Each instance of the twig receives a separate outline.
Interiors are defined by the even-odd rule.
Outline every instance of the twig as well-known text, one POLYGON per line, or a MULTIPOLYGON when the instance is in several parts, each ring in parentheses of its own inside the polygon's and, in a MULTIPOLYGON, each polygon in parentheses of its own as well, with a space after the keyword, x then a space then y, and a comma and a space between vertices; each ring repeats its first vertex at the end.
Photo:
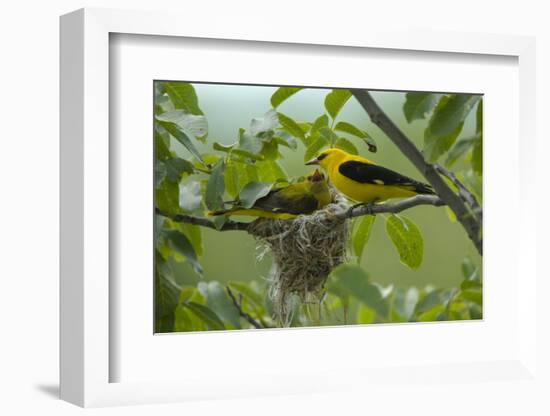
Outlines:
POLYGON ((261 329, 265 327, 264 326, 243 310, 241 306, 241 302, 237 300, 235 296, 231 290, 228 286, 226 286, 226 290, 234 305, 237 309, 239 313, 239 315, 252 325, 257 329, 261 329))
POLYGON ((473 213, 478 219, 481 223, 482 219, 482 210, 474 194, 468 190, 456 176, 454 173, 448 170, 442 166, 438 164, 434 164, 434 167, 438 172, 446 177, 455 185, 459 192, 459 195, 463 200, 471 209, 473 213))
MULTIPOLYGON (((367 215, 373 215, 387 213, 398 213, 410 208, 422 205, 441 206, 446 204, 437 196, 433 195, 419 195, 395 202, 391 202, 380 204, 355 206, 347 208, 343 203, 338 203, 339 207, 343 207, 336 212, 335 216, 342 219, 347 219, 367 215)), ((169 216, 157 208, 156 210, 157 214, 167 217, 176 222, 180 222, 198 225, 220 231, 229 231, 233 230, 242 231, 248 231, 248 228, 251 223, 244 223, 231 221, 227 221, 221 229, 217 229, 212 221, 205 218, 196 217, 188 215, 178 214, 174 216, 169 216)))
POLYGON ((470 213, 463 201, 444 181, 432 165, 426 162, 422 154, 415 145, 395 124, 378 105, 368 91, 353 89, 351 91, 354 96, 367 113, 374 124, 376 124, 401 151, 415 166, 432 186, 444 203, 450 207, 474 244, 480 254, 482 254, 482 248, 481 225, 470 213))
POLYGON ((217 228, 214 222, 205 218, 196 217, 188 215, 182 214, 177 214, 172 216, 167 214, 163 212, 158 208, 154 209, 157 214, 165 217, 170 219, 175 222, 190 223, 188 224, 198 225, 209 228, 219 231, 246 231, 248 227, 248 223, 237 222, 229 220, 224 223, 220 228, 217 228))
POLYGON ((426 205, 441 206, 446 204, 438 197, 431 195, 418 195, 416 196, 401 200, 397 202, 391 202, 382 204, 364 205, 354 206, 341 213, 337 214, 337 217, 344 218, 350 218, 367 215, 373 215, 385 213, 398 213, 410 208, 421 205, 426 205))

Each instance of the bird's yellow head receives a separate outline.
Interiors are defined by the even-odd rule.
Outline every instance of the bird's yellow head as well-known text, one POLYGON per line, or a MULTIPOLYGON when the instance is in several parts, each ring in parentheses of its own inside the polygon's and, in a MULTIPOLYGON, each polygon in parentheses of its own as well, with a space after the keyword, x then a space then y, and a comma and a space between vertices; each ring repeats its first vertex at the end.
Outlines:
POLYGON ((323 151, 315 158, 307 162, 306 161, 306 165, 320 165, 323 169, 327 170, 331 166, 338 164, 350 155, 344 151, 340 149, 335 148, 331 148, 323 151))

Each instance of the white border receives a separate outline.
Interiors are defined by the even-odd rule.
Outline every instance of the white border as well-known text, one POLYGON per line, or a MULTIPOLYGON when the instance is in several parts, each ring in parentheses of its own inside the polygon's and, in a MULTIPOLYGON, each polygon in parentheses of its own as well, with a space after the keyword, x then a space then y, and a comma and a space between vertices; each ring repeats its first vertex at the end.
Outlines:
MULTIPOLYGON (((517 253, 509 241, 517 241, 517 228, 507 229, 507 239, 501 239, 501 226, 509 221, 509 211, 518 212, 519 190, 519 158, 516 150, 518 114, 517 108, 518 80, 517 60, 510 57, 458 54, 440 56, 430 52, 349 48, 303 45, 284 46, 270 43, 178 38, 167 39, 117 34, 111 40, 111 234, 111 286, 111 344, 111 381, 128 382, 198 378, 208 373, 214 378, 219 374, 238 374, 256 379, 262 375, 285 372, 310 373, 340 369, 369 368, 441 363, 497 361, 515 358, 517 339, 516 321, 517 253), (151 87, 154 79, 208 81, 263 84, 302 85, 409 90, 475 92, 484 94, 484 153, 500 156, 484 166, 484 287, 484 322, 463 323, 445 322, 423 326, 400 325, 293 330, 268 334, 235 332, 151 336, 152 320, 151 272, 153 265, 151 227, 135 227, 151 222, 153 178, 148 167, 154 158, 151 143, 153 97, 151 87), (277 66, 276 73, 264 70, 269 63, 292 62, 289 66, 277 66), (180 372, 174 364, 174 357, 184 357, 180 372), (500 183, 509 184, 506 194, 501 191, 500 183), (219 62, 232 62, 221 70, 219 62), (246 368, 242 363, 255 363, 246 368)), ((221 253, 218 260, 231 267, 232 261, 221 253)))
MULTIPOLYGON (((260 25, 247 27, 247 36, 234 33, 235 20, 220 18, 205 29, 201 22, 172 14, 99 10, 79 10, 62 18, 61 37, 62 102, 61 139, 61 209, 61 395, 64 399, 84 406, 175 401, 198 398, 247 396, 257 394, 315 392, 357 388, 391 381, 389 369, 371 370, 366 375, 360 370, 329 370, 324 378, 317 374, 273 374, 271 378, 252 385, 234 379, 233 375, 219 375, 218 385, 225 383, 232 388, 212 390, 206 380, 188 380, 184 383, 109 383, 109 312, 109 194, 109 133, 108 129, 109 79, 108 69, 109 33, 123 33, 272 41, 294 43, 344 45, 351 46, 467 53, 501 54, 519 57, 520 70, 520 136, 523 142, 518 151, 522 168, 520 212, 526 214, 527 207, 534 202, 533 184, 527 178, 527 167, 533 167, 535 160, 535 70, 534 41, 530 38, 474 34, 442 33, 390 30, 382 32, 363 28, 360 34, 350 30, 328 35, 323 28, 305 31, 295 30, 280 31, 277 25, 264 22, 260 25), (286 382, 286 390, 279 389, 283 378, 286 382)), ((469 373, 464 366, 455 369, 457 379, 474 382, 504 374, 514 381, 536 376, 536 320, 535 286, 536 272, 535 217, 530 211, 529 215, 519 215, 522 221, 517 242, 522 282, 518 288, 519 326, 521 332, 518 358, 498 363, 472 364, 469 373), (484 371, 477 377, 472 377, 472 371, 484 371)), ((426 383, 441 372, 452 368, 452 363, 441 366, 420 366, 398 371, 400 375, 411 374, 426 383)), ((531 387, 537 388, 537 377, 531 387)))

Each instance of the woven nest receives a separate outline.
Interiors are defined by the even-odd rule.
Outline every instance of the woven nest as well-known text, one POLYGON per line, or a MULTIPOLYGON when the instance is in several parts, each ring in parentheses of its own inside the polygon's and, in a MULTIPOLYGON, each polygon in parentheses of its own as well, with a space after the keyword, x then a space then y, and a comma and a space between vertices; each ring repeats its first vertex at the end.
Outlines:
POLYGON ((249 225, 248 232, 255 237, 263 249, 259 257, 269 253, 273 256, 273 264, 268 281, 269 285, 269 296, 272 301, 275 317, 284 326, 290 326, 296 305, 305 302, 320 302, 324 291, 324 286, 331 271, 337 266, 346 261, 346 247, 349 233, 347 221, 335 215, 345 209, 340 200, 310 215, 303 215, 291 220, 258 219, 249 225))

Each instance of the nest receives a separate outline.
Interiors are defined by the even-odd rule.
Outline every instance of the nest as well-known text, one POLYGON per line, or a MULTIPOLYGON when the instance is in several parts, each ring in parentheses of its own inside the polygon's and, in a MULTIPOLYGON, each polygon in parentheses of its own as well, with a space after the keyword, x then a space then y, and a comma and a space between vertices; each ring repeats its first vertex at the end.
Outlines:
POLYGON ((303 302, 315 302, 320 303, 324 292, 324 286, 331 271, 337 266, 346 261, 346 248, 349 230, 346 219, 334 215, 344 209, 341 202, 332 204, 310 215, 302 215, 292 220, 259 219, 250 224, 248 232, 255 237, 263 249, 259 257, 269 253, 273 256, 273 265, 268 279, 269 287, 269 295, 273 305, 274 314, 283 326, 290 326, 295 308, 303 302))

